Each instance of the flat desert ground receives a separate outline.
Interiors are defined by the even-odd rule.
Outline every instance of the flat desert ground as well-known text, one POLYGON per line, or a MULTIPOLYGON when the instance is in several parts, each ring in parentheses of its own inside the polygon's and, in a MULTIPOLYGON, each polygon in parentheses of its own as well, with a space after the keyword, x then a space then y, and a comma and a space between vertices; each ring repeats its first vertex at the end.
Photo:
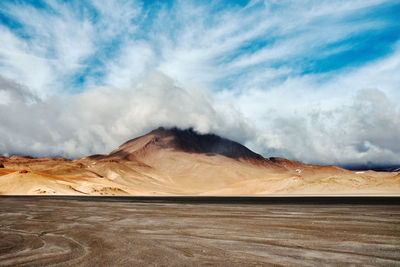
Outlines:
POLYGON ((226 201, 219 203, 158 201, 154 202, 99 198, 71 197, 0 197, 0 266, 36 266, 40 265, 73 266, 196 266, 200 265, 221 266, 283 265, 288 266, 358 265, 363 266, 400 266, 400 206, 397 201, 392 205, 372 203, 343 204, 291 203, 230 203, 226 201))

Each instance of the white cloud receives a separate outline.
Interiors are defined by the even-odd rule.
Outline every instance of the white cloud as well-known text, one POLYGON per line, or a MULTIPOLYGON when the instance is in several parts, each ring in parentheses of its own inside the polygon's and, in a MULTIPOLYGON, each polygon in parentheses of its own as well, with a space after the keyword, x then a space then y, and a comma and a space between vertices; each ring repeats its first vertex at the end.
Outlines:
POLYGON ((124 0, 118 1, 116 0, 100 1, 93 0, 89 2, 96 8, 99 13, 96 24, 97 30, 102 39, 109 40, 120 34, 127 35, 131 34, 135 32, 138 26, 134 21, 136 19, 141 15, 142 11, 141 5, 134 1, 124 0))
POLYGON ((145 42, 129 42, 124 45, 121 49, 118 56, 114 59, 109 62, 106 67, 106 76, 104 79, 104 84, 109 86, 122 87, 127 87, 134 82, 142 80, 151 69, 154 68, 154 63, 156 59, 153 51, 149 44, 145 42))
MULTIPOLYGON (((304 4, 293 1, 258 3, 254 2, 243 8, 233 6, 216 12, 213 5, 197 5, 193 3, 177 1, 170 8, 166 7, 153 10, 151 15, 140 3, 129 1, 91 1, 85 4, 77 2, 67 3, 55 0, 44 1, 51 8, 36 8, 28 4, 18 3, 4 4, 0 11, 16 20, 23 25, 23 30, 11 32, 2 26, 1 30, 3 48, 0 52, 1 62, 0 66, 3 76, 19 81, 44 97, 60 92, 85 90, 97 85, 126 86, 131 80, 139 80, 148 73, 156 69, 182 82, 206 89, 215 89, 226 80, 234 80, 236 87, 258 86, 273 81, 267 76, 256 85, 255 78, 265 74, 265 69, 277 68, 275 64, 283 61, 312 54, 329 44, 346 38, 351 34, 384 27, 383 22, 378 18, 350 21, 345 19, 363 9, 373 7, 384 2, 376 0, 366 1, 337 1, 333 9, 331 1, 308 1, 304 4), (87 75, 83 84, 74 83, 74 76, 87 75), (241 80, 239 74, 247 73, 245 80, 241 80), (29 35, 28 39, 21 38, 21 34, 29 35), (258 48, 258 42, 265 43, 258 48), (84 87, 74 89, 74 85, 84 87)), ((340 47, 328 50, 332 53, 340 51, 340 47)))
POLYGON ((88 20, 82 20, 74 14, 74 10, 65 5, 57 4, 53 3, 53 7, 57 9, 53 12, 36 9, 29 5, 21 4, 16 8, 10 5, 7 10, 1 10, 24 25, 27 36, 21 37, 2 26, 0 32, 2 47, 0 51, 1 62, 0 69, 3 75, 16 80, 27 86, 33 91, 44 97, 61 91, 65 81, 71 82, 66 78, 82 68, 82 61, 93 51, 92 32, 92 27, 88 20))
POLYGON ((13 95, 13 100, 7 104, 0 104, 0 122, 2 126, 0 132, 0 150, 9 153, 24 153, 34 155, 61 155, 71 157, 84 156, 95 153, 105 153, 112 150, 125 141, 160 126, 177 126, 183 128, 193 127, 201 132, 215 132, 242 142, 252 134, 251 126, 234 108, 226 104, 214 102, 211 97, 198 90, 184 88, 163 74, 153 72, 145 82, 132 86, 128 90, 105 87, 89 90, 77 95, 62 98, 54 97, 32 103, 26 103, 20 99, 25 95, 13 95), (12 120, 8 115, 13 114, 12 120))

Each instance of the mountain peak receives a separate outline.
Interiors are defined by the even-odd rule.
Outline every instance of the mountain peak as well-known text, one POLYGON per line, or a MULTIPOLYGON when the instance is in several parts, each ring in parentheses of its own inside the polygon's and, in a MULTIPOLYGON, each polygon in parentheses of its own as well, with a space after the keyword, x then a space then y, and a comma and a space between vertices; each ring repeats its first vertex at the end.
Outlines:
POLYGON ((123 144, 116 150, 109 154, 110 156, 121 155, 127 155, 140 153, 142 154, 144 150, 152 152, 156 150, 167 149, 189 153, 205 154, 209 156, 216 155, 223 155, 223 156, 235 159, 256 160, 265 160, 262 156, 250 150, 241 144, 214 134, 202 134, 197 132, 192 128, 184 129, 180 129, 176 127, 170 128, 159 127, 145 135, 131 140, 123 144))

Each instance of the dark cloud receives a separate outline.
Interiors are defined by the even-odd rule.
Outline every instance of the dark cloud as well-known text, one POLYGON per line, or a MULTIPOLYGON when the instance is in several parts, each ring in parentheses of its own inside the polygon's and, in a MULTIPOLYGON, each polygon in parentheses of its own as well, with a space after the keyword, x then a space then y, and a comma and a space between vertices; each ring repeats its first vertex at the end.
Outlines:
POLYGON ((3 102, 16 101, 33 101, 37 100, 37 97, 26 87, 10 79, 6 78, 1 75, 0 76, 0 91, 3 102))

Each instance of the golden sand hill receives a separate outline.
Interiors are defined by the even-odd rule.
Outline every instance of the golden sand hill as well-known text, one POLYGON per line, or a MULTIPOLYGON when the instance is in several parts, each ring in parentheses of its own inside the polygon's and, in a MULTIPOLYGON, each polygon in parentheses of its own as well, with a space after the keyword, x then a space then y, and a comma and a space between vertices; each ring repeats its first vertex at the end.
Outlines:
POLYGON ((168 129, 160 128, 142 136, 128 141, 107 155, 95 155, 75 160, 69 160, 61 158, 37 158, 16 156, 8 157, 0 157, 0 194, 14 195, 37 194, 64 195, 269 195, 273 194, 330 195, 340 195, 344 194, 359 195, 369 194, 378 195, 400 195, 400 172, 349 171, 335 166, 316 166, 280 158, 264 158, 238 143, 210 134, 202 135, 190 130, 168 129))

